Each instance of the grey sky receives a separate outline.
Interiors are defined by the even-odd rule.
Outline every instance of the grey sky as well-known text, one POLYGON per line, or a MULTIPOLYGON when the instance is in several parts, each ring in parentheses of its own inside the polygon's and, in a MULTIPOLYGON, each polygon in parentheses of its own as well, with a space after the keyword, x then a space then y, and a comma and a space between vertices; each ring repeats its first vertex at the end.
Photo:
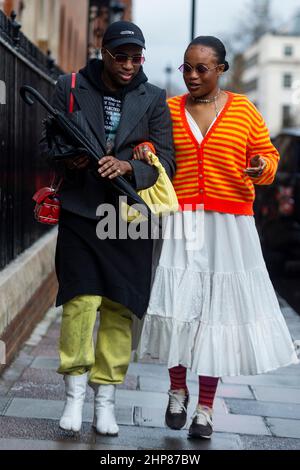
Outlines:
MULTIPOLYGON (((183 52, 190 39, 191 0, 133 0, 133 10, 134 20, 142 29, 145 35, 147 44, 145 70, 152 82, 165 86, 166 80, 165 67, 170 64, 174 70, 172 80, 174 84, 184 90, 180 73, 176 69, 182 62, 183 52)), ((227 34, 236 25, 243 14, 244 8, 249 0, 197 0, 197 10, 196 35, 214 35, 220 37, 227 34)), ((300 6, 299 0, 272 0, 274 16, 278 23, 286 22, 300 6)))

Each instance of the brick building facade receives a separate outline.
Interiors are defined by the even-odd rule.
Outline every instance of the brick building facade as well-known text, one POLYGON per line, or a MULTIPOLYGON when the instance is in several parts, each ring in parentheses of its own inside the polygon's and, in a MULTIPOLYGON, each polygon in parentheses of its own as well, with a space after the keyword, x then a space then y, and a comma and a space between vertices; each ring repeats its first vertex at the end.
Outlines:
POLYGON ((88 51, 90 56, 94 56, 100 50, 102 38, 105 30, 110 21, 121 19, 132 20, 132 0, 123 0, 119 2, 113 2, 106 0, 0 0, 0 6, 8 16, 13 9, 18 14, 17 19, 22 25, 22 32, 35 44, 46 53, 49 50, 59 66, 66 72, 77 70, 86 63, 88 51), (124 12, 114 13, 110 7, 117 4, 124 7, 124 12))

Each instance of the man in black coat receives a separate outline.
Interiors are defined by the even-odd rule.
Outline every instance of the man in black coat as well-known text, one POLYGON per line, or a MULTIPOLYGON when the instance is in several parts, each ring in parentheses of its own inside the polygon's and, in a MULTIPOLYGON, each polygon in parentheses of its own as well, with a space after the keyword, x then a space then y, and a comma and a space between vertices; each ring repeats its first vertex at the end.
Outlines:
MULTIPOLYGON (((87 381, 95 389, 95 427, 100 434, 115 435, 119 432, 114 413, 115 385, 123 382, 130 359, 132 313, 141 318, 146 310, 150 292, 152 253, 152 239, 111 237, 99 239, 96 234, 96 227, 99 220, 98 205, 111 203, 118 213, 118 196, 109 181, 121 175, 137 190, 154 186, 158 176, 157 170, 143 161, 132 160, 134 148, 141 143, 150 142, 155 146, 156 153, 171 179, 175 171, 171 122, 164 91, 148 83, 142 68, 145 44, 142 32, 134 23, 120 21, 109 26, 103 38, 102 60, 91 60, 76 76, 75 88, 71 91, 71 75, 61 76, 57 82, 53 103, 54 107, 66 112, 72 107, 74 112, 81 111, 103 150, 96 177, 89 158, 84 155, 53 164, 65 176, 60 192, 62 211, 60 219, 56 255, 56 270, 59 283, 57 305, 63 305, 60 345, 60 365, 58 372, 64 374, 67 399, 60 427, 66 430, 79 431, 82 423, 82 413, 87 381), (100 309, 100 322, 95 353, 91 344, 97 309, 100 309)), ((48 159, 52 157, 52 149, 48 149, 48 159)))

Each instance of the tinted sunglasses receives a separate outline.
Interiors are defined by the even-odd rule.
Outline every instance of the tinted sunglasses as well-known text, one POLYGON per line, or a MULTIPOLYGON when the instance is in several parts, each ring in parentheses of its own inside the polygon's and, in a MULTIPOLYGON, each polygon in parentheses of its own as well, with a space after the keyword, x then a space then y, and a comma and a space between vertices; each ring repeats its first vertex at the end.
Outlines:
POLYGON ((128 60, 131 60, 133 65, 140 65, 144 64, 145 60, 145 57, 141 55, 136 55, 130 56, 126 54, 122 53, 117 53, 114 55, 107 49, 105 49, 108 53, 115 61, 116 63, 121 64, 126 64, 128 60))
POLYGON ((198 74, 203 74, 215 69, 221 65, 223 64, 216 65, 218 66, 212 68, 208 68, 205 64, 199 64, 194 67, 187 63, 184 63, 177 69, 184 74, 188 74, 192 72, 195 69, 198 74))

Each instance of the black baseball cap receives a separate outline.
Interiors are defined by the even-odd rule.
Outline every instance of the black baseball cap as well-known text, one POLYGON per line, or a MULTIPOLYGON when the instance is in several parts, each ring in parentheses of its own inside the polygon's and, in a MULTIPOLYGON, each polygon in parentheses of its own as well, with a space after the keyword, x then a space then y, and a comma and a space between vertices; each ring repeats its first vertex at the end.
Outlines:
POLYGON ((111 24, 107 29, 103 37, 102 45, 107 46, 111 48, 115 48, 122 45, 127 44, 135 44, 145 49, 145 39, 141 30, 138 26, 131 22, 125 21, 118 21, 111 24))

